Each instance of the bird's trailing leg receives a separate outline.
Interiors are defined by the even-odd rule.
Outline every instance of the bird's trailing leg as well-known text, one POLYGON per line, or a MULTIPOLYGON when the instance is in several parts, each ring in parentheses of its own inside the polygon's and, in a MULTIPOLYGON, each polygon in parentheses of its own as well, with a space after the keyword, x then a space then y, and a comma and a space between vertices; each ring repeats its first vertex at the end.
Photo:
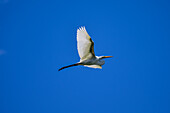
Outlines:
POLYGON ((73 66, 77 66, 81 64, 80 63, 76 63, 71 65, 65 66, 63 67, 58 70, 59 71, 63 69, 68 68, 73 66))

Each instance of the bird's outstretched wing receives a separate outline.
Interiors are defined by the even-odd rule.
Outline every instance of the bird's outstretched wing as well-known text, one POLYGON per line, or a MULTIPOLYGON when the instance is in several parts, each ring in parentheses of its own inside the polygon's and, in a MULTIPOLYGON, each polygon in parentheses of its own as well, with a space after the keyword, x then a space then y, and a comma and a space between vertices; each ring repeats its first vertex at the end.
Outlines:
POLYGON ((102 69, 102 66, 98 65, 83 65, 90 68, 97 68, 102 69))
POLYGON ((89 59, 93 57, 95 57, 94 48, 94 43, 89 35, 86 30, 85 27, 80 27, 82 28, 77 29, 77 47, 79 55, 81 59, 82 60, 89 59))

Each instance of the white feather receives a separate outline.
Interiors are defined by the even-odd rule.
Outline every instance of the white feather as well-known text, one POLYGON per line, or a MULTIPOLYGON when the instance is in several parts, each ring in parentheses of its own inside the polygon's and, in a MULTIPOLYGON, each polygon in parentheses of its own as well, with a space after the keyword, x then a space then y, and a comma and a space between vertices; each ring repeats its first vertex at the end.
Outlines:
POLYGON ((78 29, 77 30, 77 47, 80 58, 80 60, 83 60, 88 59, 92 57, 92 53, 90 53, 90 49, 92 42, 90 41, 90 37, 85 28, 86 27, 82 27, 78 29))
POLYGON ((97 68, 102 69, 102 66, 98 65, 83 65, 90 68, 97 68))

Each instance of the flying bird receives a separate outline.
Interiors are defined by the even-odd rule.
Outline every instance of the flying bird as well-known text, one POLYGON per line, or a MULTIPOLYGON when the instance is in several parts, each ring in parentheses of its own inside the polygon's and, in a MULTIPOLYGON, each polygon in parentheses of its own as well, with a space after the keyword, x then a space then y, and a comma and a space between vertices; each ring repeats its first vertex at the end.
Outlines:
POLYGON ((60 71, 61 70, 69 67, 81 65, 92 68, 98 68, 102 69, 102 65, 106 64, 104 63, 106 62, 102 59, 107 58, 113 57, 111 56, 95 56, 94 49, 94 43, 89 35, 86 30, 85 27, 79 27, 81 28, 77 29, 77 46, 78 52, 80 59, 81 60, 77 63, 71 65, 65 66, 59 69, 58 71, 60 71))

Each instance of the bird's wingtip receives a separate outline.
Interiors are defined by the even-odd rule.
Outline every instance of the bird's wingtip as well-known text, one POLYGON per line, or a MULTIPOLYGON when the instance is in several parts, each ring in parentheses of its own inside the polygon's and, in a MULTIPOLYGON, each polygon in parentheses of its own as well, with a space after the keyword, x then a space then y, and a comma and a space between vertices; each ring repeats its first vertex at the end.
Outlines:
POLYGON ((78 28, 77 31, 85 30, 85 26, 82 26, 78 28))

